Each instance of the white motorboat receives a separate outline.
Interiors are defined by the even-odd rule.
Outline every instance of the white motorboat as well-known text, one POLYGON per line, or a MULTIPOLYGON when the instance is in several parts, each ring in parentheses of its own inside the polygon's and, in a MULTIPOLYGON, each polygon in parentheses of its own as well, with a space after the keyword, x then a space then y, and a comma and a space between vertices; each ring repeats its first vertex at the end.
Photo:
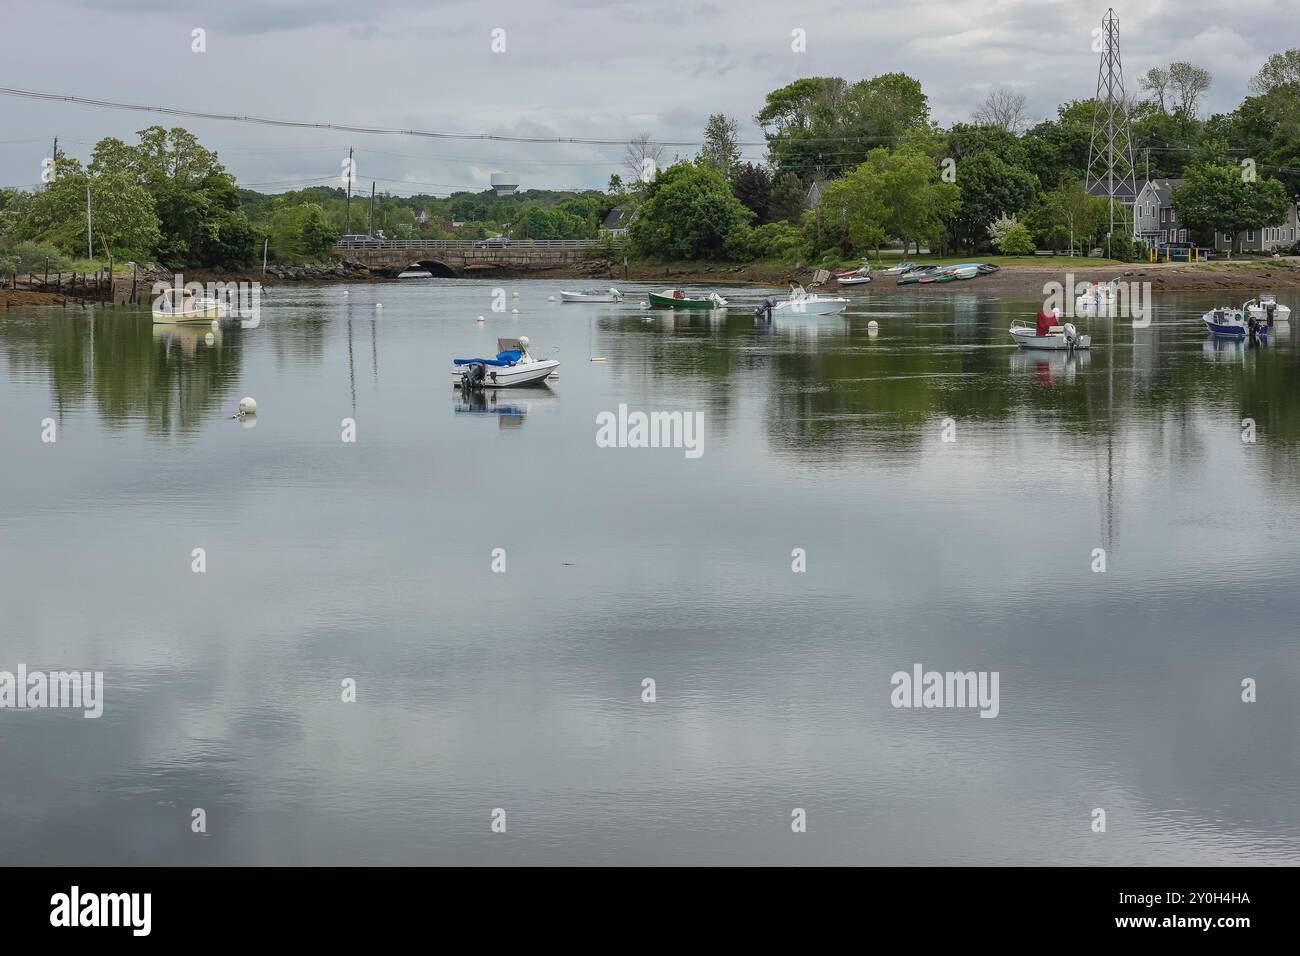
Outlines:
POLYGON ((1289 324, 1291 311, 1289 307, 1276 301, 1276 294, 1261 294, 1258 298, 1245 303, 1243 310, 1248 316, 1265 323, 1271 327, 1278 324, 1289 324))
POLYGON ((1267 336, 1269 327, 1265 321, 1248 314, 1242 309, 1227 307, 1220 307, 1209 311, 1203 315, 1202 319, 1207 331, 1217 336, 1237 337, 1254 336, 1267 336))
POLYGON ((1009 332, 1018 346, 1022 348, 1055 351, 1080 349, 1085 350, 1090 348, 1091 336, 1080 334, 1072 323, 1054 324, 1059 317, 1057 314, 1040 312, 1035 324, 1031 325, 1023 320, 1014 320, 1009 332))
POLYGON ((614 303, 622 302, 624 297, 620 291, 612 287, 606 290, 561 291, 561 302, 614 303))
POLYGON ((872 280, 871 270, 869 264, 864 264, 856 270, 837 274, 836 278, 839 285, 844 286, 852 286, 870 283, 872 280))
POLYGON ((179 289, 169 286, 154 301, 152 308, 152 318, 155 323, 177 323, 203 321, 211 321, 225 316, 225 306, 215 298, 199 295, 190 289, 179 289))
POLYGON ((849 304, 849 299, 841 297, 826 297, 807 292, 800 284, 792 283, 788 300, 776 304, 775 312, 812 315, 831 315, 843 312, 849 304))
POLYGON ((521 335, 518 339, 498 338, 498 353, 494 359, 478 358, 455 359, 452 374, 455 385, 468 389, 522 386, 542 382, 560 365, 559 361, 554 359, 537 359, 528 352, 529 338, 521 335))

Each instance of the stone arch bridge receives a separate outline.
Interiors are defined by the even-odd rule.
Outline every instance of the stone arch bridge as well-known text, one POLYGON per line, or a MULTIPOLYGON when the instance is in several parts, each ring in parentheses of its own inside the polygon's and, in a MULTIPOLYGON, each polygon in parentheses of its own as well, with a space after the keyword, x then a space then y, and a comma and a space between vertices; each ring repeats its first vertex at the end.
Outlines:
POLYGON ((504 243, 463 240, 388 240, 384 241, 343 243, 332 247, 334 256, 360 262, 375 273, 395 276, 408 269, 424 269, 439 277, 470 277, 501 272, 521 272, 554 268, 584 262, 593 250, 610 248, 607 240, 510 240, 504 243))

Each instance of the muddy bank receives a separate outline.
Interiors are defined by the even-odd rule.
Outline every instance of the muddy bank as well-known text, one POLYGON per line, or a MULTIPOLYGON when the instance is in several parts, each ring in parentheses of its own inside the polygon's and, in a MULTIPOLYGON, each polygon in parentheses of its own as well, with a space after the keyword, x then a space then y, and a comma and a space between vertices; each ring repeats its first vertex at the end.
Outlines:
MULTIPOLYGON (((1251 294, 1277 289, 1300 288, 1300 257, 1194 264, 1115 263, 1102 266, 1073 267, 1043 263, 1004 265, 997 273, 967 281, 936 284, 898 286, 896 278, 879 275, 868 288, 889 288, 904 293, 963 291, 1031 297, 1043 295, 1046 283, 1064 283, 1069 274, 1075 283, 1104 282, 1117 278, 1126 282, 1150 282, 1154 291, 1228 291, 1251 294)), ((527 273, 526 277, 540 278, 651 282, 664 281, 666 285, 783 287, 790 278, 811 285, 814 269, 764 264, 739 265, 702 263, 693 265, 600 265, 596 268, 543 270, 527 273)))
MULTIPOLYGON (((895 278, 879 275, 866 289, 890 289, 906 294, 960 292, 1032 298, 1044 295, 1047 283, 1065 283, 1068 274, 1076 283, 1103 282, 1118 278, 1126 282, 1151 282, 1152 291, 1223 292, 1246 297, 1261 292, 1300 288, 1300 256, 1197 264, 1120 264, 1079 267, 1041 263, 1004 265, 997 273, 967 281, 936 284, 898 286, 895 278)), ((563 279, 585 287, 626 282, 662 282, 665 286, 714 287, 782 287, 791 279, 811 285, 814 269, 767 264, 618 264, 590 262, 575 266, 529 271, 488 270, 474 275, 481 279, 563 279)), ((193 270, 182 273, 186 282, 259 282, 266 287, 306 283, 402 281, 372 274, 360 263, 347 261, 309 266, 269 267, 265 276, 259 267, 252 270, 193 270)), ((35 281, 28 288, 20 278, 18 290, 0 289, 0 308, 46 305, 76 307, 93 302, 35 281)), ((135 303, 148 304, 153 281, 174 281, 174 273, 153 267, 137 272, 134 285, 135 303)), ((115 277, 114 302, 124 305, 132 299, 133 279, 129 273, 115 277)))

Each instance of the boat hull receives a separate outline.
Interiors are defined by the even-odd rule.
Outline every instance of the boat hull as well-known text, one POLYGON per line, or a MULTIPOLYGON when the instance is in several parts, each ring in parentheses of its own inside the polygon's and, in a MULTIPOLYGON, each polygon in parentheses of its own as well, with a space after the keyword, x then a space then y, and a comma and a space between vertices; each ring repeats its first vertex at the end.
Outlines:
POLYGON ((842 313, 849 304, 847 299, 837 298, 819 298, 781 302, 777 305, 775 311, 780 313, 802 315, 832 315, 842 313))
POLYGON ((607 303, 618 303, 622 298, 611 293, 587 294, 575 292, 561 291, 561 301, 566 302, 607 303))
POLYGON ((1090 335, 1080 335, 1077 343, 1072 345, 1066 338, 1064 332, 1052 332, 1047 335, 1039 336, 1034 328, 1013 328, 1009 331, 1017 345, 1021 348, 1048 351, 1066 351, 1072 349, 1089 349, 1091 341, 1090 335))
POLYGON ((155 324, 182 324, 196 322, 208 322, 222 318, 222 310, 217 306, 211 306, 178 313, 155 310, 152 313, 152 319, 155 324))
POLYGON ((857 276, 853 277, 837 277, 838 284, 842 286, 852 286, 870 283, 873 279, 869 276, 857 276))
MULTIPOLYGON (((559 360, 541 360, 504 367, 487 367, 484 387, 514 387, 542 382, 560 365, 559 360)), ((461 385, 462 367, 455 367, 452 372, 455 386, 461 385)))
MULTIPOLYGON (((1273 316, 1273 324, 1289 324, 1291 312, 1288 306, 1283 305, 1279 305, 1274 309, 1273 316)), ((1249 315, 1254 318, 1259 322, 1268 322, 1268 313, 1265 307, 1261 306, 1252 306, 1247 310, 1249 315)))
POLYGON ((648 298, 650 305, 671 308, 697 310, 708 310, 724 307, 711 299, 702 299, 676 298, 658 293, 649 293, 648 298))

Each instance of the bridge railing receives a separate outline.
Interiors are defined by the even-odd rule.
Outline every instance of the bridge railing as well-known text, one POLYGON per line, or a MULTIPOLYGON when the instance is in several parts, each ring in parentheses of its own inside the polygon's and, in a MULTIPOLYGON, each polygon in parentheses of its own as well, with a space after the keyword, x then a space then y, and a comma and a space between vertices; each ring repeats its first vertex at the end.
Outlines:
MULTIPOLYGON (((558 240, 512 239, 503 243, 484 240, 405 240, 357 241, 336 244, 335 249, 348 251, 383 250, 463 250, 486 249, 582 249, 603 246, 612 240, 607 239, 562 239, 558 240)), ((621 237, 612 239, 614 245, 621 245, 625 240, 621 237)))

